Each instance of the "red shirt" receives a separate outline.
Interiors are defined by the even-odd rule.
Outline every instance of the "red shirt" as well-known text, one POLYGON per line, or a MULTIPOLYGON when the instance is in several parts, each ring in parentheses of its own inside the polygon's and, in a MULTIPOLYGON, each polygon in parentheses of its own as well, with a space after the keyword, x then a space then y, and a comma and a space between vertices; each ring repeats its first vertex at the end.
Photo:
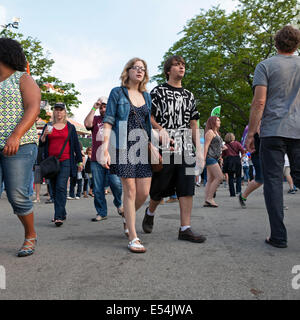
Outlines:
POLYGON ((237 141, 233 141, 229 144, 225 144, 225 145, 227 148, 227 150, 225 150, 222 152, 222 156, 224 157, 231 156, 239 156, 239 152, 241 152, 243 155, 245 152, 245 151, 241 144, 237 141))
MULTIPOLYGON (((49 156, 54 156, 58 157, 65 142, 68 136, 68 128, 67 123, 66 125, 62 130, 58 130, 53 127, 53 129, 52 133, 48 135, 48 139, 49 145, 48 152, 49 156)), ((70 142, 68 141, 60 159, 58 160, 61 162, 70 159, 70 142)))
POLYGON ((91 161, 97 161, 97 156, 96 158, 98 148, 102 145, 103 141, 103 126, 104 126, 103 122, 103 118, 100 116, 94 116, 93 122, 92 133, 92 154, 91 161))

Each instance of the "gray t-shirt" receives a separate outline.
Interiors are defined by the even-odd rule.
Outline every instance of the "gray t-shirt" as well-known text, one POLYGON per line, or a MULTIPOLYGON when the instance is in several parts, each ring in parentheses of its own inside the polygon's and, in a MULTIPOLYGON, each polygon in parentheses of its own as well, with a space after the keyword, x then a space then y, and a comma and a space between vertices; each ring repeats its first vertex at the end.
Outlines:
POLYGON ((300 57, 296 56, 287 56, 278 54, 258 64, 255 70, 253 82, 253 89, 257 86, 267 86, 267 100, 262 119, 260 137, 264 137, 277 136, 296 139, 300 139, 300 57))

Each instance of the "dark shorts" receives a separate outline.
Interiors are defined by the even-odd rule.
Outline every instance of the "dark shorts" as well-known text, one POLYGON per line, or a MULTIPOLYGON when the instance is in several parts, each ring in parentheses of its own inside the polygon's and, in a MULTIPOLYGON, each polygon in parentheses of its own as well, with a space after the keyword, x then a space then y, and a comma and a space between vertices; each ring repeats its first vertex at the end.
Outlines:
POLYGON ((163 198, 172 196, 176 193, 177 197, 180 198, 181 197, 194 196, 195 190, 195 175, 190 175, 191 171, 193 171, 196 165, 176 164, 163 165, 163 169, 159 172, 153 173, 150 191, 150 195, 151 199, 155 201, 159 201, 163 198), (188 175, 185 173, 189 173, 188 175))

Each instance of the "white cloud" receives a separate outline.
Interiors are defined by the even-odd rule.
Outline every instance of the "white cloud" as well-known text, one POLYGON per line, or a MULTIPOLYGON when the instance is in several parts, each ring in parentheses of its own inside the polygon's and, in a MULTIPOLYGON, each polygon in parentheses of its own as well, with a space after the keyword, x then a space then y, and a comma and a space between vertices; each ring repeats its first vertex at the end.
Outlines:
POLYGON ((104 95, 108 96, 113 84, 119 85, 120 69, 114 70, 116 62, 122 59, 114 50, 107 47, 103 47, 96 42, 84 39, 72 38, 61 38, 56 40, 56 48, 49 47, 46 49, 50 52, 50 56, 55 61, 51 73, 64 82, 71 82, 75 84, 75 88, 82 94, 78 98, 83 102, 78 109, 73 108, 74 119, 82 123, 93 104, 97 98, 104 95))
MULTIPOLYGON (((1 26, 6 24, 7 15, 6 11, 7 12, 5 7, 1 5, 0 6, 0 24, 1 26)), ((2 27, 1 28, 2 30, 2 27)))

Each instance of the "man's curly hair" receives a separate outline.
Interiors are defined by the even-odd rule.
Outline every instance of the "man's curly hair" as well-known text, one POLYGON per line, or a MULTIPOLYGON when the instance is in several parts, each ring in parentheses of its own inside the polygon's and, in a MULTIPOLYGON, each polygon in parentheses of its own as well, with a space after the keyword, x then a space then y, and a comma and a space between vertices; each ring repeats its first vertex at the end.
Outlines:
POLYGON ((26 67, 27 64, 25 55, 20 43, 18 41, 8 38, 0 38, 0 62, 16 71, 25 71, 26 67))
POLYGON ((277 49, 285 53, 292 53, 296 51, 299 48, 300 44, 300 30, 299 30, 295 28, 290 25, 287 25, 277 32, 275 36, 275 45, 277 49))

